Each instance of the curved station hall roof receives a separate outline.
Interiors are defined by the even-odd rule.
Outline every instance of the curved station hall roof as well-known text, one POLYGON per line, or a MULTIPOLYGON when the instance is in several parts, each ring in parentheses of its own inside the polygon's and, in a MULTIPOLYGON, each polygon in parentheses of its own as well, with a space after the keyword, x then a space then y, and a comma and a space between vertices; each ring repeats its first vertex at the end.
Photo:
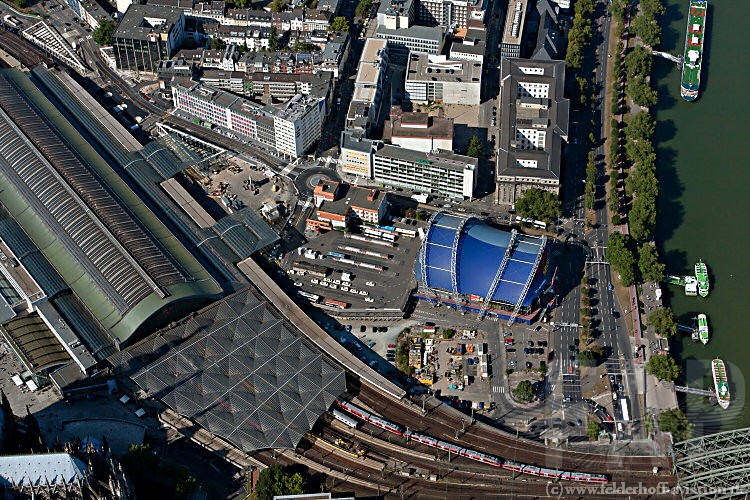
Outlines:
POLYGON ((203 267, 177 243, 163 224, 144 208, 135 195, 27 77, 16 71, 2 71, 0 75, 0 203, 24 231, 105 328, 124 343, 147 322, 159 323, 217 296, 222 291, 203 267))
POLYGON ((470 216, 460 216, 438 212, 434 217, 428 229, 417 260, 416 275, 419 282, 429 287, 463 295, 480 297, 482 301, 489 295, 491 301, 516 304, 523 298, 521 306, 529 306, 543 290, 547 280, 539 271, 545 263, 545 239, 499 229, 470 216))

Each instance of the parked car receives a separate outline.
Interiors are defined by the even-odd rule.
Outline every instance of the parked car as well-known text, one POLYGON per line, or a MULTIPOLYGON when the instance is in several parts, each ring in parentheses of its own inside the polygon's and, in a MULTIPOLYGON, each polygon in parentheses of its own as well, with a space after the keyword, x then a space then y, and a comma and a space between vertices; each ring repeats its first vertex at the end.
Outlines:
POLYGON ((388 346, 388 348, 395 348, 396 346, 395 344, 391 343, 389 343, 388 346))

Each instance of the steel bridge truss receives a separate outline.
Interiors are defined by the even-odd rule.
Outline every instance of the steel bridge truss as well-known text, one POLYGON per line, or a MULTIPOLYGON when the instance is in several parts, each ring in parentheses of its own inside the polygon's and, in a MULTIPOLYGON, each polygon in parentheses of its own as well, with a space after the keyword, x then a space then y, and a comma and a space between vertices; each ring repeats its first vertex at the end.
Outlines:
POLYGON ((461 235, 466 224, 472 217, 470 216, 466 216, 461 218, 455 232, 454 238, 451 251, 451 282, 454 299, 457 299, 459 294, 458 287, 458 274, 457 270, 458 264, 458 249, 461 235))
POLYGON ((546 236, 544 235, 540 238, 539 247, 533 267, 526 282, 523 290, 519 297, 512 314, 508 322, 508 326, 511 326, 515 321, 531 286, 534 280, 536 271, 537 271, 543 255, 546 243, 546 236))
POLYGON ((441 211, 436 211, 429 219, 426 226, 427 230, 419 253, 419 261, 421 276, 421 281, 419 278, 417 281, 425 284, 425 287, 429 290, 427 278, 427 248, 429 243, 429 239, 432 229, 434 219, 441 211))
POLYGON ((515 245, 518 234, 514 228, 511 232, 510 239, 506 247, 504 255, 500 265, 491 283, 478 316, 479 321, 483 319, 489 306, 489 304, 500 282, 503 273, 510 259, 511 254, 515 245))
POLYGON ((674 470, 679 479, 678 486, 684 499, 732 498, 745 495, 750 489, 750 428, 744 428, 691 439, 674 444, 674 470))

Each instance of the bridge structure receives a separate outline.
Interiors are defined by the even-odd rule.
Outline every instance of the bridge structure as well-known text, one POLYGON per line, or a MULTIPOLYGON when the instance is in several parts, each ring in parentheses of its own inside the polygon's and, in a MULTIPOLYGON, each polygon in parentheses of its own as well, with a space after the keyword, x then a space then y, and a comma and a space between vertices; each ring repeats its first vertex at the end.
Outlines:
POLYGON ((715 392, 711 390, 701 389, 683 386, 674 386, 675 391, 691 394, 700 395, 710 397, 715 397, 715 392))
POLYGON ((669 60, 675 63, 681 68, 684 63, 683 56, 675 56, 669 53, 660 51, 652 50, 652 55, 659 57, 669 60))
POLYGON ((700 499, 719 499, 745 497, 750 491, 750 428, 743 428, 691 439, 673 444, 673 471, 678 479, 677 491, 685 500, 700 499))

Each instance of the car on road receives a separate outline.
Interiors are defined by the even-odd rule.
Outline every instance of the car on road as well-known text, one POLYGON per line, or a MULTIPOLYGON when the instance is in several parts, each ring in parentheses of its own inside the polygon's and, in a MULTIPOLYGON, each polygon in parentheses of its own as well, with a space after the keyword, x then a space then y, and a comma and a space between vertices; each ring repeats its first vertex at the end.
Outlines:
POLYGON ((577 337, 574 341, 575 346, 579 346, 580 344, 580 339, 578 338, 577 337))
POLYGON ((575 422, 577 426, 582 426, 582 420, 580 418, 576 419, 576 422, 575 422))
POLYGON ((579 361, 577 360, 575 360, 573 365, 575 369, 578 369, 579 367, 579 361))
POLYGON ((568 348, 569 352, 573 352, 575 350, 575 346, 570 344, 568 348))
POLYGON ((575 423, 571 421, 567 421, 566 424, 567 426, 571 427, 575 427, 576 425, 575 423))
POLYGON ((612 283, 609 283, 608 286, 608 290, 612 291, 613 290, 613 286, 612 283))
POLYGON ((575 361, 576 357, 575 359, 575 355, 571 355, 569 358, 571 362, 574 361, 575 361))
POLYGON ((542 327, 540 326, 542 325, 539 325, 534 328, 534 332, 536 332, 540 331, 542 327))
POLYGON ((618 386, 618 390, 621 392, 625 391, 624 390, 623 384, 621 383, 619 383, 618 386))

